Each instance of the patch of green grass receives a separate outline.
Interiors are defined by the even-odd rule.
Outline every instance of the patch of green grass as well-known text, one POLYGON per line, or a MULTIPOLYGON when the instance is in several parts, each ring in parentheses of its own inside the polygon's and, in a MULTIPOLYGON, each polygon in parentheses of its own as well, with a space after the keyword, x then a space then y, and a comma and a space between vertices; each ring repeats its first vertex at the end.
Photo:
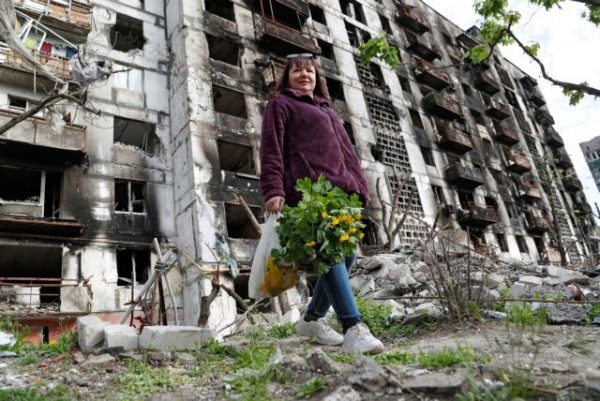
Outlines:
POLYGON ((37 388, 33 387, 5 390, 0 390, 0 401, 70 401, 74 399, 73 397, 69 396, 69 389, 65 386, 59 385, 50 391, 44 392, 37 388))
POLYGON ((271 327, 267 333, 269 337, 274 338, 285 338, 294 336, 296 332, 296 323, 292 322, 282 324, 271 327))
POLYGON ((425 368, 432 369, 438 369, 471 363, 490 363, 490 358, 485 356, 479 355, 470 347, 459 347, 455 349, 445 349, 434 353, 428 354, 421 353, 417 354, 394 351, 389 352, 374 356, 375 360, 382 365, 393 364, 412 364, 417 363, 425 368))
POLYGON ((600 316, 600 304, 593 304, 588 313, 588 323, 591 323, 596 317, 600 316))
POLYGON ((279 370, 276 366, 270 365, 257 372, 257 374, 245 374, 234 379, 231 383, 231 389, 236 393, 235 400, 244 401, 274 401, 269 391, 268 385, 274 382, 281 384, 287 384, 291 379, 291 373, 279 370))
POLYGON ((579 353, 580 354, 584 355, 588 355, 591 353, 591 349, 587 346, 590 342, 590 341, 583 339, 574 339, 564 344, 564 347, 579 353))
POLYGON ((375 361, 383 365, 394 364, 411 364, 416 363, 417 359, 417 355, 411 353, 407 353, 395 351, 392 351, 374 356, 375 361))
POLYGON ((5 350, 18 353, 35 354, 39 356, 48 355, 58 355, 67 356, 72 349, 77 345, 77 333, 66 331, 60 334, 55 341, 51 341, 51 343, 35 345, 25 340, 29 332, 29 328, 10 318, 6 318, 0 321, 0 331, 6 332, 14 335, 16 341, 14 345, 10 346, 1 346, 0 350, 5 350))
POLYGON ((326 388, 328 383, 323 379, 319 377, 315 377, 304 384, 300 386, 296 394, 297 397, 302 398, 309 398, 318 393, 326 388))
POLYGON ((539 325, 540 326, 545 324, 547 320, 547 314, 545 309, 541 308, 537 310, 533 310, 530 305, 518 302, 519 303, 510 303, 505 306, 505 311, 507 315, 506 319, 508 323, 514 323, 519 328, 523 330, 525 328, 539 325))
POLYGON ((274 348, 270 346, 259 345, 257 344, 252 344, 247 350, 241 351, 237 357, 238 361, 238 368, 246 368, 253 369, 257 370, 265 368, 268 364, 270 359, 274 352, 274 348))
POLYGON ((190 377, 184 374, 177 374, 166 368, 153 368, 149 366, 144 362, 135 360, 128 362, 126 371, 122 374, 118 376, 116 382, 120 388, 120 400, 137 400, 145 396, 162 392, 172 389, 185 383, 191 381, 190 377))
POLYGON ((342 352, 338 353, 333 353, 328 355, 335 361, 341 363, 346 363, 350 364, 355 362, 356 358, 356 355, 351 353, 345 353, 342 352))
POLYGON ((40 357, 37 355, 32 353, 28 353, 22 357, 17 360, 17 364, 21 366, 25 366, 33 364, 39 361, 40 357))
POLYGON ((504 386, 484 389, 483 390, 470 374, 467 379, 468 383, 468 388, 461 393, 455 395, 456 401, 523 401, 530 398, 534 393, 531 382, 520 379, 513 381, 508 380, 504 386))

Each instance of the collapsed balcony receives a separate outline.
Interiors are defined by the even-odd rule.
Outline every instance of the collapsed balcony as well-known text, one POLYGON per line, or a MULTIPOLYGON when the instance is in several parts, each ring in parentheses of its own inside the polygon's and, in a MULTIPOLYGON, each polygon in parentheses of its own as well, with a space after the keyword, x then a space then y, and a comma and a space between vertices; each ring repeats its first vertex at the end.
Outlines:
POLYGON ((404 4, 400 4, 398 9, 396 13, 396 19, 399 24, 413 31, 418 33, 422 33, 426 32, 430 30, 430 28, 425 15, 416 7, 404 4))
POLYGON ((414 63, 414 72, 417 80, 439 90, 444 88, 450 85, 450 81, 449 74, 433 64, 419 58, 415 58, 414 63))
POLYGON ((423 106, 426 111, 439 117, 451 120, 462 118, 463 114, 460 104, 454 97, 446 93, 431 92, 423 98, 423 106))
POLYGON ((430 62, 436 59, 441 58, 440 50, 431 37, 430 34, 424 34, 420 36, 413 33, 405 30, 405 35, 408 42, 407 49, 415 53, 430 62))
POLYGON ((562 178, 562 182, 564 187, 567 191, 572 192, 574 193, 579 191, 582 189, 582 185, 580 180, 575 176, 567 176, 562 178))
POLYGON ((531 202, 538 201, 542 199, 541 193, 539 188, 534 181, 527 180, 522 180, 517 186, 518 190, 518 194, 520 198, 526 201, 531 202))
POLYGON ((469 134, 449 124, 439 123, 437 125, 437 141, 440 147, 447 149, 459 154, 463 154, 474 149, 474 147, 469 134))
POLYGON ((41 17, 40 23, 66 31, 72 34, 76 34, 82 36, 86 36, 91 30, 91 7, 85 3, 72 0, 13 0, 15 8, 37 19, 41 17))
POLYGON ((544 136, 546 144, 551 147, 558 148, 562 147, 564 146, 564 142, 562 138, 554 128, 550 127, 549 128, 545 130, 545 132, 544 136))
POLYGON ((488 94, 489 95, 493 95, 500 91, 500 86, 494 78, 489 71, 483 71, 479 70, 475 72, 474 83, 475 87, 480 90, 488 94))
POLYGON ((492 97, 484 95, 483 97, 484 103, 486 106, 486 113, 493 118, 498 120, 502 120, 510 116, 510 111, 509 106, 505 103, 503 99, 497 96, 496 97, 492 97))
POLYGON ((513 149, 508 149, 505 153, 508 169, 512 171, 520 174, 531 170, 531 164, 527 158, 525 154, 513 149))
POLYGON ((573 167, 573 164, 570 158, 567 153, 566 149, 564 147, 562 148, 556 149, 553 151, 554 161, 555 165, 559 167, 566 168, 564 169, 573 167))
POLYGON ((463 215, 460 219, 460 222, 467 225, 479 227, 485 227, 489 225, 498 223, 499 219, 496 209, 492 206, 488 205, 479 205, 473 202, 469 202, 467 206, 467 210, 465 210, 463 215))
POLYGON ((517 131, 508 126, 508 124, 492 119, 493 124, 495 132, 495 138, 496 140, 509 146, 515 145, 515 144, 519 143, 519 137, 517 131))
POLYGON ((478 169, 467 167, 457 163, 455 163, 448 166, 445 170, 444 174, 447 181, 455 186, 460 188, 471 189, 478 187, 484 183, 484 178, 482 172, 478 169))
POLYGON ((526 230, 531 234, 536 235, 543 235, 546 231, 550 230, 552 226, 548 218, 542 211, 537 208, 531 208, 525 212, 525 222, 524 220, 526 230))

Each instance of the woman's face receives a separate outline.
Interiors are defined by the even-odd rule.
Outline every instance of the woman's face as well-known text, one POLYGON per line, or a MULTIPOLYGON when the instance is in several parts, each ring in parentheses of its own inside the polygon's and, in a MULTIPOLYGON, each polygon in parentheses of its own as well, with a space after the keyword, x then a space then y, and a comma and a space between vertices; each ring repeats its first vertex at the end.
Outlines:
POLYGON ((316 73, 314 65, 311 60, 302 62, 294 63, 290 68, 288 76, 289 84, 292 89, 298 90, 312 96, 316 85, 316 73))

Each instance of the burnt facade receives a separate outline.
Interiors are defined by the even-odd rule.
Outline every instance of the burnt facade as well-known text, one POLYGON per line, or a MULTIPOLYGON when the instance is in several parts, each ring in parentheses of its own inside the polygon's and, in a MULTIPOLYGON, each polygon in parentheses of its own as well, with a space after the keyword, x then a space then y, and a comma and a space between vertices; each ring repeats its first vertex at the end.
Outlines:
MULTIPOLYGON (((187 324, 197 324, 201 297, 211 292, 210 280, 202 271, 225 270, 232 259, 246 272, 259 236, 240 197, 259 220, 264 208, 258 188, 261 115, 281 73, 286 53, 316 53, 333 107, 343 121, 369 179, 372 201, 366 213, 376 222, 382 217, 375 187, 378 177, 385 202, 397 196, 401 210, 411 211, 400 233, 399 243, 416 244, 426 237, 440 209, 451 213, 444 223, 469 232, 474 245, 488 245, 499 254, 525 260, 559 262, 559 245, 569 249, 568 260, 581 261, 587 254, 585 241, 575 243, 592 224, 584 195, 536 81, 496 53, 484 63, 476 66, 461 62, 465 51, 478 43, 477 31, 465 32, 420 1, 368 0, 172 0, 67 2, 75 6, 67 16, 68 7, 50 7, 54 1, 14 1, 16 8, 52 27, 43 39, 33 30, 32 53, 57 70, 56 74, 69 78, 68 53, 89 47, 117 73, 89 88, 89 100, 104 112, 100 117, 68 106, 31 118, 0 137, 0 181, 10 183, 0 196, 0 227, 3 264, 14 266, 7 276, 50 277, 65 285, 69 279, 80 286, 60 288, 60 311, 120 311, 136 277, 144 277, 155 257, 149 246, 153 236, 168 240, 183 252, 181 278, 175 276, 179 310, 187 324), (380 32, 399 50, 401 63, 394 71, 377 61, 365 66, 358 61, 357 46, 380 32), (93 294, 92 301, 76 292, 87 285, 93 294), (41 267, 43 249, 52 268, 41 267), (70 110, 70 122, 56 124, 57 116, 61 122, 70 110)), ((0 123, 31 106, 43 96, 43 81, 18 63, 8 47, 1 61, 0 123)), ((223 294, 210 324, 225 325, 235 313, 235 303, 223 294)), ((383 239, 375 224, 368 224, 367 247, 383 239)))

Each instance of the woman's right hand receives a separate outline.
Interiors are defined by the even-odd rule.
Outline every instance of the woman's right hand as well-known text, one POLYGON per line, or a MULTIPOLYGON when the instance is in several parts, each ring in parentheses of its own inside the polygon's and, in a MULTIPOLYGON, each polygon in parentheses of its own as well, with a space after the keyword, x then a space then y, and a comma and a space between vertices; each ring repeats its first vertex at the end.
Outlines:
POLYGON ((283 207, 285 202, 285 198, 281 196, 274 196, 267 200, 265 205, 268 212, 273 214, 282 212, 283 207))

